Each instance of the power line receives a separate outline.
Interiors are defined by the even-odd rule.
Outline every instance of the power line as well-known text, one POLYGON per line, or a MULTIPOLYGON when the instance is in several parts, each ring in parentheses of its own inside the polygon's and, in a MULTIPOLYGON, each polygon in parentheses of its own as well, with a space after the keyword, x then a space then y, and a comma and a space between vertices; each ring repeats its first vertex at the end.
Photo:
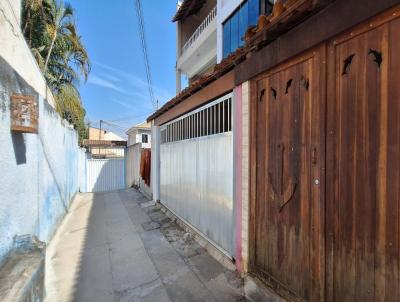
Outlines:
POLYGON ((152 112, 147 112, 149 113, 145 113, 140 115, 132 115, 126 116, 119 118, 111 120, 108 121, 112 122, 117 122, 117 121, 119 122, 132 119, 145 117, 146 116, 150 114, 152 112))
POLYGON ((158 103, 155 99, 152 83, 151 69, 150 67, 148 55, 146 39, 145 34, 145 28, 143 19, 143 15, 141 3, 141 0, 135 0, 136 16, 137 14, 138 23, 139 35, 141 43, 141 46, 144 58, 145 67, 149 93, 150 98, 154 109, 158 109, 158 103))

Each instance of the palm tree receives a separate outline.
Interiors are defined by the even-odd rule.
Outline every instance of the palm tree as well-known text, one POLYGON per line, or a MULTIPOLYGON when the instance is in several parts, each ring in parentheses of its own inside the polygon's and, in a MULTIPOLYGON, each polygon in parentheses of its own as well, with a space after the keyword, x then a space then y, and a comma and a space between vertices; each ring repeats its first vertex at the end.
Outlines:
POLYGON ((24 21, 23 26, 23 30, 22 30, 25 36, 25 37, 29 36, 28 42, 30 46, 31 44, 32 36, 33 28, 34 30, 34 25, 37 25, 37 22, 35 22, 39 15, 43 15, 43 0, 25 0, 24 3, 23 10, 24 14, 22 20, 24 21))
POLYGON ((70 83, 79 84, 81 75, 86 82, 86 80, 90 71, 90 66, 88 54, 84 47, 82 46, 81 37, 77 36, 75 30, 71 30, 71 35, 65 36, 61 36, 56 40, 48 66, 48 72, 46 73, 46 77, 50 86, 56 91, 65 83, 70 83))
POLYGON ((82 78, 86 81, 91 68, 89 57, 81 38, 78 34, 74 21, 74 12, 72 8, 68 3, 64 4, 63 0, 23 0, 22 26, 22 30, 34 56, 45 77, 47 82, 55 97, 56 101, 56 108, 62 117, 66 119, 73 124, 80 134, 80 138, 85 135, 85 127, 84 123, 85 111, 81 102, 80 96, 76 87, 82 78))
POLYGON ((73 14, 73 9, 68 3, 64 5, 62 1, 58 3, 56 0, 46 0, 48 5, 46 14, 47 20, 47 24, 46 28, 51 39, 51 43, 46 58, 43 72, 46 75, 48 65, 56 40, 58 36, 70 36, 72 31, 75 31, 75 26, 72 20, 73 14))
POLYGON ((85 115, 86 113, 82 105, 80 98, 79 93, 73 85, 69 84, 63 84, 60 88, 59 93, 55 96, 56 105, 56 109, 65 120, 74 125, 79 135, 80 141, 87 136, 87 130, 84 121, 85 115))

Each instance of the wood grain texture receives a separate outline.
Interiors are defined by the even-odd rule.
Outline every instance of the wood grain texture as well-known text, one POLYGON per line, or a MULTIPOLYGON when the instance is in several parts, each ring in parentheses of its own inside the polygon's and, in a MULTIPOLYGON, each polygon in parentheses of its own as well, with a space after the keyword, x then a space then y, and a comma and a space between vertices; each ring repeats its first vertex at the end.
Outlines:
POLYGON ((235 81, 236 85, 244 82, 302 53, 333 38, 339 34, 393 7, 400 4, 400 0, 336 0, 326 8, 316 14, 281 36, 257 52, 240 64, 235 69, 235 81))
POLYGON ((319 87, 321 80, 321 57, 323 52, 320 48, 275 69, 256 81, 257 98, 254 98, 256 144, 255 159, 256 164, 254 212, 252 218, 255 222, 253 243, 255 248, 253 267, 258 273, 266 277, 277 290, 288 298, 300 301, 321 298, 323 284, 323 260, 322 256, 323 242, 320 237, 323 226, 323 219, 320 194, 321 181, 320 164, 325 162, 320 154, 321 138, 320 131, 324 129, 321 123, 324 112, 321 94, 324 90, 319 87), (310 155, 314 149, 316 153, 313 164, 310 155), (318 180, 318 184, 314 184, 314 180, 318 180), (322 105, 322 109, 317 108, 322 105))
POLYGON ((329 46, 328 95, 328 106, 327 189, 327 296, 327 301, 398 301, 400 295, 399 288, 399 180, 399 123, 400 111, 399 105, 398 82, 400 78, 398 53, 399 49, 400 25, 398 19, 380 26, 353 34, 350 39, 338 39, 329 46), (347 73, 343 74, 343 65, 349 56, 354 56, 347 73), (382 53, 382 64, 378 64, 374 53, 382 53))
POLYGON ((337 37, 317 49, 291 59, 252 80, 251 127, 251 148, 250 202, 251 208, 250 227, 250 270, 288 299, 298 301, 399 301, 400 293, 400 53, 400 30, 399 7, 395 7, 337 37), (283 193, 291 181, 297 185, 294 195, 283 208, 279 205, 286 199, 283 193))

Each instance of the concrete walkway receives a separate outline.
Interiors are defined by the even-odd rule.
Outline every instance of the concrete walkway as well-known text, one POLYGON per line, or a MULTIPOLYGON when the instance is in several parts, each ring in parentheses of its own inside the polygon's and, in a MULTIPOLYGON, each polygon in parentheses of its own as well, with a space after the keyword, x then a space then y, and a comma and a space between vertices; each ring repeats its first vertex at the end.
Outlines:
POLYGON ((79 194, 47 250, 46 261, 46 301, 82 301, 86 302, 137 301, 161 302, 166 301, 244 301, 242 287, 242 282, 237 273, 227 270, 216 261, 187 234, 138 192, 133 189, 101 194, 79 194))

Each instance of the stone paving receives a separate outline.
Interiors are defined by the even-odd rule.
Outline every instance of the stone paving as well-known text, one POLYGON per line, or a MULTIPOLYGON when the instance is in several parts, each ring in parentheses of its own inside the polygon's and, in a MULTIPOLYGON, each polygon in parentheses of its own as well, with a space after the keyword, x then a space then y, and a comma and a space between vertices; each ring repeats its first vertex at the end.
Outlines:
POLYGON ((246 301, 243 295, 243 282, 238 273, 228 270, 213 258, 174 222, 169 219, 159 208, 134 189, 98 194, 79 194, 47 250, 45 287, 46 291, 46 301, 82 301, 86 302, 117 301, 235 301, 246 301))

